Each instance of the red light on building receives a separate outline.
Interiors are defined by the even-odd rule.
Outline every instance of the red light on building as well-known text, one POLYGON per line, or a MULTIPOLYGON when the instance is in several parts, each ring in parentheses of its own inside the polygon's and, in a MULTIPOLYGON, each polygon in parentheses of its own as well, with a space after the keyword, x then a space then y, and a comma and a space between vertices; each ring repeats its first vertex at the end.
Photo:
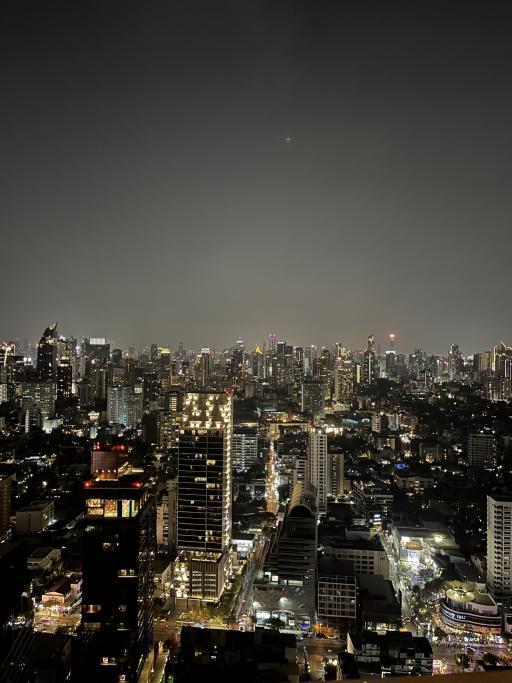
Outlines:
POLYGON ((142 486, 142 483, 139 481, 135 482, 133 482, 133 486, 139 488, 142 486))
POLYGON ((84 483, 84 487, 89 488, 93 485, 93 482, 91 481, 87 481, 85 482, 84 483))

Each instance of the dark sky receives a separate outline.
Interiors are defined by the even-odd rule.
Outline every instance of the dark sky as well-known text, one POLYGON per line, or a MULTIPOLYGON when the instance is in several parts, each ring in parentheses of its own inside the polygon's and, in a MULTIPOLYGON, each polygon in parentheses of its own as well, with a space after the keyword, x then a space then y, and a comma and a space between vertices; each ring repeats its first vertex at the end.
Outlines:
POLYGON ((290 343, 363 345, 370 332, 382 343, 387 332, 396 331, 402 351, 418 346, 443 353, 455 342, 466 352, 485 349, 500 338, 512 343, 510 267, 512 239, 512 2, 461 0, 385 2, 301 0, 148 2, 5 0, 0 4, 1 268, 0 338, 37 337, 49 322, 59 319, 61 333, 109 337, 119 344, 171 343, 222 348, 240 335, 250 344, 263 340, 271 329, 290 343))

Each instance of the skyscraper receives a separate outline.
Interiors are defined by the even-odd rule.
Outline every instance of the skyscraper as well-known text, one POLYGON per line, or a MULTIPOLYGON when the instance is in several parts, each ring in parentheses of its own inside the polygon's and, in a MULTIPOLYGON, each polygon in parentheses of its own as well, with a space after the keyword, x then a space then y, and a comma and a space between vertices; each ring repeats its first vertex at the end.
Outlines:
POLYGON ((37 352, 37 370, 38 378, 42 381, 56 381, 57 357, 57 322, 46 328, 39 342, 37 352))
POLYGON ((189 392, 185 398, 182 423, 179 433, 178 468, 178 508, 177 541, 178 557, 175 564, 175 584, 178 598, 218 602, 223 592, 226 578, 230 571, 232 485, 231 481, 232 463, 232 398, 226 392, 189 392))
POLYGON ((142 420, 143 406, 143 395, 135 392, 131 386, 118 385, 116 386, 109 386, 107 390, 107 418, 109 423, 114 424, 123 425, 128 429, 133 429, 142 420))
POLYGON ((377 368, 377 361, 375 345, 375 338, 373 334, 368 337, 367 349, 364 353, 363 380, 366 384, 372 384, 376 380, 378 375, 377 368))
POLYGON ((140 474, 129 473, 116 480, 94 480, 85 482, 85 503, 83 567, 82 622, 80 633, 80 645, 81 665, 76 678, 81 681, 101 681, 134 683, 138 680, 145 658, 153 644, 153 599, 154 583, 151 562, 155 549, 155 508, 153 496, 140 474))
POLYGON ((492 493, 487 496, 487 581, 488 589, 494 597, 503 598, 512 596, 512 491, 502 493, 492 493))

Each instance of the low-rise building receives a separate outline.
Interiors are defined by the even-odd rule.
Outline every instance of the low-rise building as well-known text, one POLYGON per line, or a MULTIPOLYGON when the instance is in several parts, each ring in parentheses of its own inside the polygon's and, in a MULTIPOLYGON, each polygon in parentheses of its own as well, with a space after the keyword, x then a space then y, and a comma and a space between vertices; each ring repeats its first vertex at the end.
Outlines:
POLYGON ((56 605, 59 607, 67 607, 73 605, 79 597, 78 591, 81 593, 82 580, 77 578, 73 579, 67 576, 61 576, 48 590, 43 593, 42 601, 43 605, 50 606, 56 605))
POLYGON ((27 506, 19 509, 16 513, 16 533, 23 534, 38 533, 47 529, 50 524, 54 521, 54 505, 53 501, 43 500, 35 500, 27 506))
POLYGON ((42 547, 35 550, 27 559, 27 569, 32 570, 30 571, 37 570, 47 571, 61 564, 61 550, 49 547, 42 547))
POLYGON ((299 683, 296 640, 294 635, 273 630, 260 629, 244 632, 232 630, 189 627, 183 627, 181 632, 179 657, 176 666, 176 673, 179 680, 195 681, 202 680, 243 681, 251 683, 263 680, 268 680, 299 683))
POLYGON ((500 608, 491 595, 484 591, 484 586, 476 583, 462 582, 451 582, 440 602, 439 611, 441 621, 449 629, 464 633, 469 631, 483 635, 500 635, 502 631, 502 616, 500 608))
POLYGON ((422 637, 414 637, 409 631, 389 631, 383 634, 379 634, 373 631, 364 631, 361 635, 350 632, 347 636, 347 652, 353 655, 361 677, 375 675, 381 677, 392 675, 432 675, 433 667, 433 656, 432 649, 427 639, 422 637))
POLYGON ((431 474, 419 473, 409 470, 403 470, 395 472, 395 482, 398 487, 410 495, 423 495, 426 491, 434 486, 434 478, 431 474))
POLYGON ((400 559, 415 564, 421 563, 425 564, 436 555, 444 556, 451 561, 460 561, 461 557, 459 548, 452 534, 443 525, 438 525, 433 528, 421 527, 405 527, 393 526, 391 537, 396 559, 400 559))
POLYGON ((332 537, 327 538, 324 547, 324 556, 327 558, 334 558, 353 562, 355 575, 380 575, 385 579, 389 579, 389 560, 380 540, 376 535, 371 540, 360 538, 342 540, 338 540, 332 537))

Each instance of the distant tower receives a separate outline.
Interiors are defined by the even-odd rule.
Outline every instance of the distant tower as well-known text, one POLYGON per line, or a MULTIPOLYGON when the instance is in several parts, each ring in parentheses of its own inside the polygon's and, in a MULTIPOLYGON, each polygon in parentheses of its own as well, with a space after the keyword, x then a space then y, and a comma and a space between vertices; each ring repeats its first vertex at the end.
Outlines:
POLYGON ((209 384, 210 372, 210 349, 205 347, 201 351, 200 364, 201 362, 201 377, 200 379, 202 388, 206 388, 209 384))
POLYGON ((375 338, 373 334, 368 337, 367 349, 364 353, 363 379, 366 384, 372 384, 377 378, 377 359, 376 355, 375 338))
POLYGON ((277 340, 277 335, 274 331, 269 334, 269 348, 272 352, 276 350, 277 340))
POLYGON ((38 344, 37 357, 37 372, 38 376, 41 381, 56 381, 57 363, 57 323, 46 328, 38 344))
POLYGON ((389 349, 391 352, 395 352, 396 350, 396 336, 394 333, 390 333, 389 336, 389 349))

